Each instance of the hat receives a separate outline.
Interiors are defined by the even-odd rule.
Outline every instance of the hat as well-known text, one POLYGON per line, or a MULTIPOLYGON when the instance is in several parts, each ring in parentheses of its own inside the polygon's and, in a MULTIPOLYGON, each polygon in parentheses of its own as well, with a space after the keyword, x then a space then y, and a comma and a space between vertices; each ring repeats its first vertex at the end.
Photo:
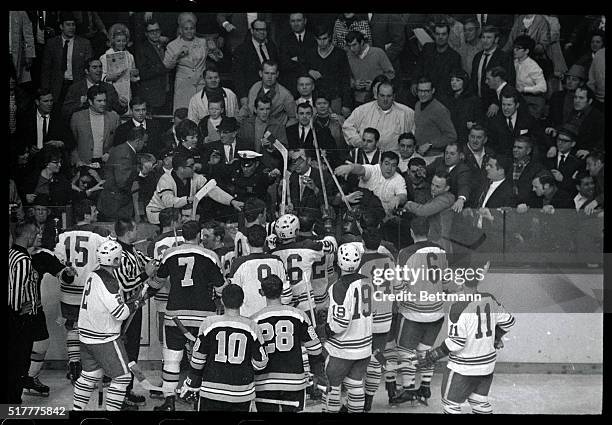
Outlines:
POLYGON ((62 24, 67 21, 72 21, 76 22, 76 20, 73 13, 68 11, 69 12, 60 12, 59 19, 60 24, 62 24))
POLYGON ((565 76, 573 76, 579 78, 583 80, 586 80, 586 72, 584 67, 580 65, 575 64, 570 67, 570 68, 565 74, 565 76))
POLYGON ((237 120, 233 117, 223 117, 221 123, 217 126, 217 130, 220 132, 224 131, 228 132, 232 132, 236 131, 239 127, 237 120))
POLYGON ((557 129, 557 133, 559 134, 563 134, 571 138, 575 142, 578 136, 578 130, 576 126, 572 124, 568 123, 566 123, 561 126, 561 127, 557 129))
POLYGON ((259 153, 249 150, 242 150, 237 152, 238 157, 243 161, 255 160, 263 155, 259 153))

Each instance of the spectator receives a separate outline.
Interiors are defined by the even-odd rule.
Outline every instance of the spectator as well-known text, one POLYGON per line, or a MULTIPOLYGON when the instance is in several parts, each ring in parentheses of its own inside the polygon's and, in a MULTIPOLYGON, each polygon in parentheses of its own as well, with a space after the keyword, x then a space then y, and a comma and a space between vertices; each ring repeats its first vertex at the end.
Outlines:
POLYGON ((94 55, 99 56, 107 49, 107 43, 110 38, 103 21, 101 19, 97 12, 87 11, 75 11, 73 12, 76 22, 76 34, 81 36, 90 41, 94 55))
POLYGON ((194 14, 190 12, 183 12, 178 16, 179 36, 169 43, 166 50, 163 62, 167 69, 176 69, 176 73, 174 89, 173 111, 179 108, 188 107, 190 98, 203 88, 204 82, 202 77, 204 68, 206 67, 206 60, 209 53, 206 40, 196 36, 195 27, 197 20, 194 14))
POLYGON ((374 128, 368 127, 362 132, 362 142, 359 147, 351 149, 349 156, 350 158, 350 162, 354 164, 366 164, 375 165, 380 163, 382 153, 378 145, 380 138, 380 132, 374 128))
POLYGON ((605 128, 603 116, 600 111, 593 107, 594 94, 588 86, 576 88, 574 95, 574 108, 569 119, 566 123, 577 129, 576 156, 581 159, 585 158, 589 152, 595 149, 602 149, 604 145, 604 130, 605 128))
POLYGON ((165 133, 163 133, 160 139, 160 144, 166 149, 173 149, 177 148, 180 144, 180 142, 177 138, 176 129, 180 122, 188 118, 188 108, 179 108, 174 111, 172 125, 165 133))
POLYGON ((134 127, 128 133, 127 140, 123 143, 110 149, 108 160, 106 163, 104 171, 105 180, 104 187, 99 196, 97 206, 102 217, 100 221, 114 221, 118 219, 133 219, 134 215, 134 208, 132 198, 133 185, 138 175, 138 164, 137 155, 143 148, 147 141, 147 131, 141 127, 134 127))
POLYGON ((315 27, 315 35, 317 44, 317 48, 310 49, 306 53, 306 66, 308 74, 314 78, 318 90, 318 94, 324 94, 329 97, 331 109, 337 114, 342 114, 347 117, 350 112, 346 97, 348 95, 350 86, 350 70, 346 53, 343 49, 335 46, 331 41, 332 37, 332 33, 329 27, 321 26, 315 27))
POLYGON ((107 110, 107 94, 103 87, 94 85, 87 90, 87 96, 89 104, 89 109, 75 112, 72 116, 70 126, 75 140, 76 146, 72 153, 72 163, 78 167, 85 164, 96 162, 100 164, 104 163, 108 160, 109 151, 112 146, 115 132, 120 123, 120 119, 116 112, 107 110))
POLYGON ((405 41, 405 24, 400 15, 393 13, 373 13, 368 14, 370 18, 369 22, 372 35, 372 46, 380 48, 384 50, 392 64, 397 75, 399 75, 400 67, 400 55, 404 47, 405 41))
POLYGON ((419 100, 415 106, 415 113, 414 117, 415 129, 414 133, 417 141, 418 148, 417 150, 420 155, 431 157, 440 156, 448 143, 453 142, 457 140, 457 135, 451 119, 450 113, 446 107, 434 97, 436 89, 430 78, 424 77, 418 80, 417 88, 417 92, 419 100))
POLYGON ((514 62, 516 74, 516 88, 518 92, 522 94, 530 113, 534 118, 539 119, 542 115, 545 104, 545 95, 547 91, 547 84, 542 70, 536 61, 533 60, 530 56, 536 42, 528 36, 522 35, 515 38, 513 50, 515 59, 514 62))
POLYGON ((576 186, 577 195, 573 199, 575 209, 578 211, 582 210, 594 200, 595 187, 594 178, 586 171, 580 171, 576 177, 574 181, 576 186))
POLYGON ((97 58, 93 57, 86 60, 85 65, 85 76, 86 78, 72 84, 68 90, 62 108, 62 116, 69 123, 74 112, 88 109, 89 105, 87 97, 87 93, 88 89, 95 85, 101 87, 105 90, 107 97, 108 110, 112 110, 121 115, 125 114, 128 110, 129 102, 127 98, 123 96, 119 96, 113 85, 106 82, 102 81, 102 62, 97 58))
POLYGON ((525 204, 530 207, 537 206, 538 203, 532 190, 532 182, 536 175, 545 170, 544 166, 533 158, 533 144, 531 139, 527 136, 518 136, 515 140, 513 150, 513 171, 514 193, 517 198, 517 202, 521 204, 525 204))
POLYGON ((297 97, 296 86, 298 77, 304 74, 309 70, 306 67, 306 52, 315 48, 317 44, 313 32, 306 27, 307 21, 303 13, 290 13, 289 20, 290 32, 281 35, 278 40, 279 46, 279 58, 281 81, 284 86, 290 88, 294 97, 297 97))
POLYGON ((508 157, 500 155, 491 154, 488 158, 486 165, 486 182, 481 188, 479 195, 473 198, 477 201, 472 205, 479 210, 485 208, 516 207, 517 200, 512 182, 509 177, 512 168, 511 161, 508 157))
POLYGON ((359 147, 362 142, 361 136, 364 130, 369 127, 375 128, 379 131, 380 135, 379 147, 382 152, 390 150, 393 151, 398 151, 397 140, 400 134, 407 132, 415 132, 416 115, 414 110, 402 104, 395 101, 394 87, 389 83, 382 83, 378 88, 376 100, 367 103, 356 108, 346 120, 342 126, 345 139, 349 146, 359 147))
POLYGON ((398 168, 400 174, 405 175, 409 170, 409 163, 411 159, 416 158, 421 158, 423 157, 416 152, 416 140, 414 134, 410 132, 402 133, 398 138, 399 159, 398 168))
POLYGON ((214 142, 220 140, 220 136, 217 131, 217 127, 225 115, 225 103, 223 97, 216 95, 211 95, 207 100, 207 110, 208 114, 201 119, 198 124, 198 140, 200 144, 205 144, 214 142))
POLYGON ((372 40, 372 36, 370 26, 368 21, 364 16, 353 13, 343 13, 335 20, 332 40, 334 45, 341 49, 348 50, 348 41, 345 39, 349 32, 354 31, 360 32, 363 36, 366 43, 371 44, 372 40))
POLYGON ((605 47, 597 52, 594 57, 589 72, 587 85, 595 94, 595 101, 593 104, 600 112, 604 112, 605 94, 605 47))
POLYGON ((464 162, 471 171, 471 180, 473 188, 480 188, 486 181, 487 175, 486 166, 488 162, 488 157, 495 153, 487 144, 488 141, 487 130, 484 126, 477 124, 470 129, 467 143, 463 150, 464 152, 464 162))
POLYGON ((477 21, 473 19, 468 19, 463 25, 463 39, 461 40, 461 44, 457 49, 457 51, 461 57, 462 69, 470 75, 472 74, 472 66, 474 58, 479 52, 483 50, 482 43, 480 36, 480 27, 477 21))
POLYGON ((427 168, 428 175, 433 176, 437 171, 441 169, 448 173, 447 182, 451 192, 455 196, 456 200, 451 209, 459 214, 466 203, 471 201, 472 184, 471 177, 471 173, 469 168, 463 161, 463 154, 462 150, 457 142, 452 142, 445 147, 444 157, 437 157, 427 168))
POLYGON ((498 69, 493 73, 493 77, 502 76, 504 81, 506 81, 513 85, 515 81, 515 70, 513 60, 513 56, 503 51, 499 46, 499 40, 500 34, 498 28, 491 26, 483 26, 481 34, 481 38, 483 50, 475 55, 471 67, 471 81, 474 91, 483 101, 484 109, 488 108, 494 95, 496 88, 492 88, 486 81, 488 72, 495 68, 500 67, 506 72, 502 75, 500 70, 498 69))
POLYGON ((538 202, 537 207, 542 207, 544 213, 553 214, 555 209, 567 209, 572 208, 572 197, 565 191, 557 187, 557 182, 553 176, 546 170, 541 172, 534 178, 532 183, 534 192, 538 198, 538 202))
POLYGON ((130 41, 130 33, 127 27, 122 24, 114 24, 109 30, 111 47, 99 58, 102 64, 102 80, 111 83, 120 94, 130 102, 132 97, 131 85, 140 81, 139 71, 136 67, 134 57, 130 52, 126 50, 127 46, 130 41), (125 52, 125 58, 121 59, 123 56, 117 53, 125 52), (111 69, 113 61, 117 65, 111 69))
POLYGON ((376 76, 383 74, 391 80, 396 76, 392 65, 382 48, 372 47, 365 42, 364 35, 358 31, 351 31, 346 35, 347 55, 351 76, 351 87, 354 91, 353 98, 356 106, 361 105, 371 100, 371 85, 376 76))
POLYGON ((217 67, 211 63, 204 72, 204 88, 191 97, 189 104, 189 109, 188 118, 198 124, 205 116, 209 115, 208 102, 211 97, 220 98, 223 102, 224 115, 230 117, 234 117, 238 114, 239 106, 236 94, 231 90, 222 86, 219 71, 217 67))
POLYGON ((142 221, 146 221, 146 216, 145 209, 152 197, 156 187, 159 176, 154 170, 157 160, 152 154, 146 153, 140 153, 137 155, 138 167, 138 174, 136 178, 132 192, 135 213, 134 216, 136 223, 140 223, 142 221))
POLYGON ((55 208, 51 208, 52 206, 48 195, 42 194, 37 196, 35 200, 30 204, 31 208, 27 212, 27 216, 26 221, 31 220, 36 226, 41 237, 41 247, 49 250, 53 250, 55 245, 55 241, 58 235, 62 231, 60 223, 59 210, 55 208))
POLYGON ((486 71, 486 77, 485 82, 488 89, 486 97, 482 99, 482 103, 485 107, 487 117, 492 118, 498 114, 501 103, 501 94, 503 89, 508 86, 506 72, 501 66, 497 66, 486 71))
POLYGON ((130 100, 130 106, 132 118, 119 126, 116 130, 113 142, 113 146, 117 146, 125 142, 131 129, 137 127, 144 128, 147 132, 148 136, 145 151, 158 154, 161 149, 159 138, 161 131, 156 120, 151 119, 147 119, 148 111, 148 104, 144 99, 137 95, 130 100))
POLYGON ((32 22, 25 11, 9 11, 9 18, 10 23, 9 30, 9 52, 13 66, 16 72, 16 84, 30 83, 31 79, 30 69, 36 56, 35 47, 35 42, 33 33, 32 22))
POLYGON ((41 88, 47 89, 52 93, 56 108, 61 108, 69 88, 72 83, 83 79, 86 60, 93 55, 90 42, 82 37, 75 36, 76 24, 74 16, 71 12, 61 12, 59 17, 61 34, 49 40, 45 47, 41 76, 41 88))
POLYGON ((412 188, 412 192, 409 192, 409 199, 421 204, 425 204, 431 198, 430 185, 427 181, 426 176, 426 161, 421 157, 413 157, 408 163, 408 171, 406 174, 405 179, 411 183, 406 185, 408 189, 412 188))
POLYGON ((439 95, 448 93, 449 89, 450 73, 456 69, 461 69, 461 58, 459 54, 449 46, 448 42, 450 31, 450 26, 446 23, 435 23, 435 43, 428 43, 424 45, 419 59, 415 68, 412 80, 411 91, 414 96, 417 96, 417 82, 420 77, 428 77, 439 92, 439 95))
POLYGON ((585 165, 583 160, 579 159, 570 152, 574 150, 576 143, 577 136, 573 127, 569 125, 565 125, 556 130, 556 156, 551 158, 547 158, 545 162, 546 168, 550 170, 557 183, 559 188, 571 195, 575 195, 575 188, 574 179, 579 170, 583 170, 585 165))
POLYGON ((38 197, 43 195, 48 197, 49 205, 58 206, 68 204, 70 197, 70 184, 67 178, 60 172, 62 165, 62 153, 56 148, 49 146, 44 150, 40 152, 40 160, 41 167, 27 176, 24 186, 27 201, 32 202, 38 197))
POLYGON ((71 197, 72 204, 75 204, 85 199, 93 201, 96 205, 99 194, 99 191, 102 190, 105 181, 101 179, 98 173, 94 169, 84 166, 82 166, 72 179, 71 186, 72 190, 71 197))
POLYGON ((255 99, 260 96, 266 96, 271 99, 270 122, 272 122, 287 126, 291 125, 295 123, 296 111, 296 105, 293 97, 289 91, 283 86, 277 82, 278 76, 278 64, 271 61, 266 61, 261 65, 261 69, 259 73, 261 80, 253 84, 248 91, 248 97, 247 106, 242 108, 240 114, 242 120, 255 110, 255 99))
POLYGON ((554 92, 549 101, 549 107, 548 120, 552 128, 558 127, 568 121, 574 108, 574 96, 576 88, 584 86, 586 79, 586 73, 585 68, 579 65, 572 65, 569 70, 565 75, 565 86, 564 90, 554 92))
POLYGON ((584 69, 589 70, 591 66, 597 52, 603 48, 605 48, 605 32, 599 31, 601 30, 596 30, 591 34, 590 39, 590 45, 589 52, 580 57, 575 64, 584 67, 584 69))
MULTIPOLYGON (((238 47, 249 37, 249 28, 253 30, 253 22, 258 21, 264 23, 266 28, 266 34, 270 30, 270 35, 274 36, 271 26, 272 21, 272 17, 270 13, 217 13, 217 24, 225 30, 223 37, 230 53, 233 57, 238 47)), ((276 60, 276 57, 272 58, 268 57, 270 59, 276 60)))
POLYGON ((176 136, 179 144, 175 151, 176 154, 181 154, 190 156, 194 158, 194 166, 193 171, 199 174, 203 173, 204 164, 206 163, 205 147, 199 144, 198 136, 199 132, 197 125, 193 121, 186 119, 180 122, 176 127, 176 136))
POLYGON ((587 215, 592 214, 596 208, 604 208, 604 184, 605 180, 604 173, 604 153, 600 151, 593 151, 586 157, 586 169, 593 178, 595 182, 595 199, 585 206, 584 210, 587 215))
POLYGON ((519 37, 523 35, 529 36, 535 43, 534 47, 531 51, 532 55, 543 55, 551 43, 550 32, 550 26, 544 15, 528 14, 530 15, 518 15, 515 19, 507 41, 503 49, 505 51, 510 53, 515 44, 515 40, 519 37))
POLYGON ((315 111, 314 120, 316 124, 329 130, 335 142, 337 157, 341 157, 344 153, 348 152, 349 148, 345 140, 342 128, 345 120, 343 116, 333 112, 332 104, 333 100, 328 94, 319 92, 315 95, 314 100, 315 111))
POLYGON ((168 71, 163 62, 165 55, 167 40, 166 36, 162 41, 160 25, 156 20, 150 20, 145 23, 144 40, 136 43, 135 56, 135 66, 139 70, 140 82, 137 87, 137 94, 146 101, 152 114, 169 113, 165 106, 168 100, 169 82, 169 78, 168 71))
POLYGON ((450 80, 451 92, 449 95, 444 95, 440 96, 440 101, 446 106, 450 113, 452 122, 457 135, 457 141, 463 144, 467 142, 468 133, 470 128, 477 123, 483 122, 480 103, 479 99, 471 92, 468 74, 460 68, 451 72, 450 80))
POLYGON ((240 101, 240 106, 243 107, 248 104, 250 90, 261 76, 262 70, 265 62, 273 63, 277 66, 275 73, 278 74, 278 50, 276 46, 268 36, 268 22, 257 19, 250 24, 251 28, 251 35, 245 39, 243 43, 238 46, 233 53, 232 70, 233 82, 235 86, 237 95, 240 101))
POLYGON ((303 74, 298 77, 296 82, 297 86, 297 96, 299 96, 295 101, 297 106, 303 103, 309 103, 314 109, 314 103, 313 94, 315 91, 315 85, 314 78, 308 74, 303 74))
POLYGON ((335 150, 335 143, 328 129, 314 124, 313 119, 313 108, 311 104, 303 103, 297 107, 297 115, 298 123, 287 127, 286 130, 288 145, 288 149, 292 150, 303 149, 308 157, 316 160, 315 146, 314 142, 316 137, 318 148, 327 152, 327 156, 331 163, 338 163, 337 153, 335 150))

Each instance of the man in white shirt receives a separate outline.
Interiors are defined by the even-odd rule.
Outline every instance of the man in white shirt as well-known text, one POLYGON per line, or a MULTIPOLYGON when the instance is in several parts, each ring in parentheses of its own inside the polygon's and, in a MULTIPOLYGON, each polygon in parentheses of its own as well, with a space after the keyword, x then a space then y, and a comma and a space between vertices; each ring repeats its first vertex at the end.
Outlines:
POLYGON ((594 196, 595 185, 593 177, 589 173, 585 171, 581 171, 576 178, 576 186, 578 193, 573 199, 574 204, 576 211, 580 211, 593 200, 594 196))
POLYGON ((410 132, 406 132, 401 134, 398 139, 399 154, 400 158, 398 165, 399 171, 403 174, 407 172, 409 168, 408 162, 413 158, 424 158, 416 152, 416 140, 414 134, 410 132))
POLYGON ((356 108, 346 120, 342 127, 343 133, 346 141, 349 146, 359 147, 362 142, 362 134, 365 129, 369 127, 377 129, 380 134, 379 147, 382 152, 387 151, 393 151, 397 153, 399 149, 397 141, 400 134, 408 132, 414 133, 415 128, 414 123, 414 110, 405 105, 394 101, 394 89, 391 83, 381 83, 378 88, 377 98, 375 101, 369 102, 356 108))
POLYGON ((545 95, 547 91, 547 84, 542 70, 538 64, 532 59, 529 56, 535 47, 535 41, 530 37, 526 35, 520 35, 514 41, 514 50, 516 77, 516 88, 523 96, 531 114, 534 118, 539 119, 542 115, 545 104, 545 95))
POLYGON ((225 116, 234 117, 238 114, 239 108, 238 100, 236 94, 231 90, 220 85, 221 80, 218 69, 210 64, 206 69, 203 74, 205 85, 203 89, 195 94, 190 100, 188 112, 188 118, 198 124, 202 118, 209 115, 208 106, 208 98, 209 94, 217 93, 224 98, 224 102, 225 116))

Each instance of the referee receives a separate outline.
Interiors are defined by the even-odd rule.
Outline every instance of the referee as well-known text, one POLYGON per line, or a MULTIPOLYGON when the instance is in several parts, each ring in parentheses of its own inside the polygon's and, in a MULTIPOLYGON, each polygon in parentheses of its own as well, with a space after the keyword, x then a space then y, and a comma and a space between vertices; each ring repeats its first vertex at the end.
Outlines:
MULTIPOLYGON (((115 222, 115 232, 117 239, 123 250, 119 268, 114 270, 114 275, 119 282, 124 302, 128 302, 139 296, 145 281, 156 274, 157 268, 155 261, 138 250, 133 245, 137 237, 137 227, 133 219, 120 219, 115 222)), ((137 361, 139 356, 142 319, 142 309, 138 309, 125 333, 125 346, 129 361, 137 361)), ((133 374, 128 387, 124 404, 124 410, 138 410, 138 405, 145 404, 146 397, 132 393, 133 383, 133 374)))
POLYGON ((27 376, 30 363, 30 355, 33 344, 33 336, 34 320, 39 299, 37 288, 37 274, 32 265, 32 259, 27 249, 35 245, 39 229, 32 223, 20 223, 15 229, 15 237, 13 245, 9 250, 8 318, 9 340, 7 346, 11 348, 7 350, 8 356, 7 363, 8 367, 7 404, 22 404, 21 398, 23 390, 23 377, 27 376))

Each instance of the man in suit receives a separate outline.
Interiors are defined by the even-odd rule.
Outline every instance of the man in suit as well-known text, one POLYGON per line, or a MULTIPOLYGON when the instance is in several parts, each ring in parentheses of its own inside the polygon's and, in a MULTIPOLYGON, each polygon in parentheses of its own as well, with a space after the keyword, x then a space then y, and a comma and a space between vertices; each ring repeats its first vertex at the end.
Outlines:
POLYGON ((35 56, 35 46, 32 28, 32 24, 29 17, 25 11, 9 11, 9 52, 16 74, 16 82, 19 84, 31 82, 31 76, 30 72, 35 56))
POLYGON ((472 190, 471 173, 469 168, 462 160, 463 154, 458 142, 450 142, 445 149, 444 156, 436 158, 427 168, 427 173, 431 178, 437 170, 441 169, 448 173, 448 177, 447 181, 450 188, 450 192, 454 194, 456 200, 451 208, 455 212, 461 212, 466 202, 469 202, 472 190))
POLYGON ((33 60, 30 70, 32 80, 37 86, 41 80, 41 69, 45 46, 49 39, 55 36, 57 28, 58 12, 54 11, 40 10, 28 10, 27 13, 32 23, 32 29, 36 56, 33 60))
POLYGON ((97 85, 105 89, 107 100, 107 109, 115 111, 118 115, 122 115, 126 113, 128 109, 128 101, 124 96, 119 97, 117 92, 113 85, 102 81, 102 63, 98 58, 93 57, 86 59, 84 68, 85 78, 72 84, 68 90, 62 108, 62 116, 69 123, 73 113, 78 111, 88 109, 89 105, 87 98, 87 92, 90 87, 97 85))
POLYGON ((506 78, 505 79, 510 85, 514 85, 515 79, 515 70, 512 56, 502 50, 499 46, 499 29, 492 26, 487 26, 482 28, 481 37, 483 50, 475 55, 472 64, 470 80, 472 84, 473 92, 479 96, 483 103, 483 109, 487 110, 495 96, 494 89, 489 88, 486 83, 487 71, 499 66, 504 69, 506 78))
POLYGON ((165 111, 163 107, 167 102, 167 96, 169 89, 169 80, 168 69, 164 66, 163 61, 165 53, 165 45, 160 40, 161 33, 160 24, 156 21, 150 21, 145 23, 145 39, 140 43, 136 43, 135 56, 135 61, 136 67, 139 71, 140 81, 138 87, 137 92, 146 102, 148 107, 152 113, 159 113, 165 111))
POLYGON ((474 196, 477 189, 487 182, 486 181, 487 177, 486 166, 488 162, 488 157, 495 152, 487 145, 488 137, 487 129, 479 124, 475 124, 470 130, 468 137, 468 141, 463 150, 464 154, 464 162, 471 171, 471 182, 474 196))
POLYGON ((383 49, 386 53, 394 68, 396 75, 400 75, 400 54, 404 48, 405 40, 405 24, 400 15, 392 13, 372 13, 367 15, 369 16, 369 21, 372 37, 372 46, 383 49))
POLYGON ((480 189, 478 196, 474 197, 475 201, 471 205, 476 209, 489 208, 516 207, 517 201, 511 177, 512 169, 512 162, 510 158, 502 155, 491 154, 488 159, 486 166, 486 172, 487 180, 480 189))
POLYGON ((255 19, 260 20, 266 24, 267 29, 271 29, 272 19, 272 13, 217 13, 217 23, 226 31, 222 35, 225 41, 224 44, 229 48, 227 52, 233 55, 238 46, 239 46, 249 38, 249 28, 252 28, 252 24, 255 19))
POLYGON ((180 144, 176 134, 176 129, 179 123, 184 120, 188 118, 188 108, 178 108, 174 113, 171 127, 160 136, 160 145, 167 149, 176 149, 180 144))
POLYGON ((313 107, 307 103, 303 103, 297 106, 297 117, 299 122, 286 128, 286 130, 289 150, 304 149, 308 158, 316 159, 316 155, 314 143, 314 136, 316 136, 319 149, 326 150, 331 164, 336 163, 336 159, 335 142, 328 129, 313 123, 313 107))
POLYGON ((514 140, 513 155, 513 164, 512 177, 514 184, 514 192, 517 197, 517 202, 529 206, 533 206, 539 204, 532 190, 532 182, 534 177, 542 171, 545 171, 545 167, 533 156, 533 141, 527 136, 519 136, 514 140))
POLYGON ((556 143, 557 156, 546 159, 545 164, 546 168, 550 171, 557 182, 558 187, 571 195, 575 195, 577 190, 574 180, 580 170, 584 170, 585 166, 584 161, 578 158, 570 152, 575 148, 577 136, 571 125, 565 125, 557 130, 556 143))
POLYGON ((87 94, 89 105, 89 109, 76 112, 72 116, 70 123, 70 127, 75 140, 76 146, 72 153, 72 163, 78 167, 94 162, 103 163, 107 161, 114 137, 115 131, 120 123, 120 118, 115 111, 107 111, 107 95, 105 89, 101 86, 94 85, 88 89, 87 94))
POLYGON ((496 66, 486 71, 485 86, 489 89, 485 90, 485 95, 481 98, 481 106, 489 119, 497 115, 501 106, 501 93, 504 88, 508 86, 506 70, 501 66, 496 66))
POLYGON ((241 107, 247 104, 249 89, 260 79, 260 71, 263 63, 268 60, 276 62, 278 59, 278 50, 276 46, 272 41, 268 39, 268 24, 264 21, 257 19, 251 25, 251 37, 247 37, 242 44, 237 47, 234 51, 232 65, 233 81, 241 107))
POLYGON ((534 207, 542 207, 545 213, 553 213, 555 209, 569 209, 574 207, 572 196, 564 190, 558 188, 556 180, 548 171, 544 170, 537 175, 532 181, 532 189, 538 199, 538 203, 534 207))
POLYGON ((585 86, 576 88, 574 95, 574 108, 566 124, 569 124, 577 128, 576 156, 581 159, 585 159, 589 153, 595 150, 603 150, 604 144, 604 131, 605 127, 603 114, 598 110, 592 106, 594 95, 590 88, 585 86))
MULTIPOLYGON (((319 210, 324 206, 324 199, 319 171, 311 167, 309 158, 303 149, 290 151, 290 163, 289 167, 291 172, 289 179, 288 194, 288 198, 291 204, 290 209, 297 211, 301 208, 311 208, 319 210)), ((329 173, 325 169, 323 173, 326 189, 329 201, 335 196, 333 179, 329 173)))
POLYGON ((507 86, 502 90, 501 97, 501 114, 499 113, 492 118, 489 118, 487 124, 489 132, 489 142, 497 153, 509 154, 513 147, 515 138, 522 135, 529 135, 536 146, 540 147, 539 151, 536 155, 545 154, 547 150, 546 146, 539 146, 542 142, 541 128, 535 119, 531 116, 526 108, 520 107, 520 95, 513 87, 507 86))
POLYGON ((148 111, 148 104, 144 99, 139 96, 133 96, 130 102, 130 107, 132 111, 132 118, 117 127, 114 138, 113 146, 117 146, 127 141, 131 129, 135 127, 143 127, 149 135, 147 139, 147 145, 145 151, 151 153, 157 157, 163 148, 160 144, 160 137, 161 130, 159 125, 156 120, 146 118, 148 111))
POLYGON ((49 40, 45 47, 41 76, 41 87, 50 90, 56 102, 55 107, 60 109, 63 104, 64 99, 69 88, 72 83, 80 80, 85 77, 84 70, 87 59, 93 56, 92 48, 90 42, 84 38, 75 35, 76 27, 76 22, 74 17, 71 12, 62 12, 59 19, 60 23, 61 34, 49 40))
POLYGON ((317 45, 316 40, 312 32, 306 29, 306 25, 307 21, 303 13, 290 13, 289 18, 290 32, 282 35, 279 39, 279 61, 280 67, 281 83, 290 90, 295 98, 299 95, 296 89, 298 77, 304 74, 308 71, 305 64, 305 53, 309 50, 314 50, 317 45))
POLYGON ((147 132, 144 128, 138 127, 133 127, 128 134, 128 140, 122 144, 114 147, 110 150, 109 157, 104 170, 105 181, 104 188, 100 194, 97 205, 100 216, 99 221, 114 221, 119 218, 133 218, 134 214, 132 195, 132 187, 138 175, 138 162, 137 153, 141 151, 147 140, 147 132))

